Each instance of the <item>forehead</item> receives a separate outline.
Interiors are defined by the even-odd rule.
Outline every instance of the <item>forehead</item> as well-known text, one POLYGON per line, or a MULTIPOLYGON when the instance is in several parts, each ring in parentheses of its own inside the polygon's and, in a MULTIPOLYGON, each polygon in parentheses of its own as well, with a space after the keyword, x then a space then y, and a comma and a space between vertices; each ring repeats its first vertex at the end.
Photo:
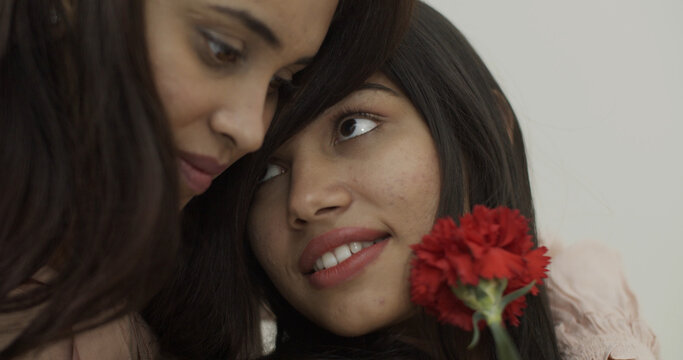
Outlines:
POLYGON ((311 36, 320 37, 319 31, 323 30, 323 37, 337 4, 337 0, 289 0, 285 1, 277 0, 172 0, 178 4, 185 6, 192 10, 218 16, 225 16, 234 20, 243 22, 246 26, 260 34, 271 33, 273 42, 286 43, 291 46, 297 44, 297 40, 301 41, 311 36))
POLYGON ((334 120, 342 113, 347 111, 362 112, 366 111, 376 113, 379 115, 388 115, 390 111, 400 109, 411 112, 415 111, 411 101, 405 96, 400 87, 390 80, 387 76, 380 72, 377 72, 372 75, 358 88, 341 100, 328 108, 287 139, 284 143, 280 145, 276 151, 280 150, 294 143, 312 138, 306 135, 316 131, 326 131, 329 120, 334 120))
POLYGON ((378 105, 377 102, 385 98, 395 104, 401 103, 405 105, 412 104, 402 91, 400 87, 390 80, 386 75, 381 72, 376 72, 367 79, 356 89, 343 99, 324 111, 317 119, 326 117, 335 112, 338 108, 347 106, 349 104, 361 104, 368 103, 378 105))

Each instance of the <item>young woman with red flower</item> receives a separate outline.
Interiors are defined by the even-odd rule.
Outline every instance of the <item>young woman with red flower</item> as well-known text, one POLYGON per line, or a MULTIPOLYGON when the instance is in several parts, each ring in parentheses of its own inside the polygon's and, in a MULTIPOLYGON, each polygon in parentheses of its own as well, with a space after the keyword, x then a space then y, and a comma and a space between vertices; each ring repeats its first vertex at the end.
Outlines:
MULTIPOLYGON (((276 122, 266 139, 264 149, 240 164, 240 178, 254 179, 254 185, 233 189, 243 208, 236 211, 239 218, 248 212, 246 232, 249 242, 245 254, 256 289, 255 300, 268 303, 277 319, 277 340, 273 358, 297 358, 486 359, 495 358, 491 337, 486 333, 473 351, 466 350, 472 334, 439 322, 411 303, 409 276, 413 245, 429 232, 436 218, 446 215, 457 218, 477 204, 518 209, 530 220, 534 218, 524 145, 517 121, 499 86, 464 37, 445 18, 423 3, 417 8, 407 36, 382 71, 368 78, 364 85, 311 121, 292 126, 293 121, 276 122)), ((519 326, 509 328, 523 359, 560 359, 543 287, 539 284, 540 294, 528 298, 519 326)), ((281 115, 287 119, 306 116, 293 108, 281 115)), ((240 183, 225 178, 226 189, 240 183)), ((536 234, 532 220, 530 234, 536 234)))
MULTIPOLYGON (((386 65, 348 96, 338 96, 331 107, 323 109, 316 91, 303 91, 272 126, 261 150, 236 163, 233 171, 221 177, 207 195, 199 198, 186 209, 186 232, 206 249, 234 236, 245 236, 245 243, 233 242, 236 251, 213 254, 212 272, 228 271, 233 279, 242 279, 243 288, 207 303, 193 289, 222 289, 215 276, 203 276, 194 269, 206 256, 191 255, 181 270, 187 275, 175 284, 175 293, 185 297, 188 306, 169 315, 184 316, 187 311, 208 318, 215 317, 217 301, 232 313, 245 314, 244 329, 258 339, 260 318, 256 315, 265 303, 277 319, 277 334, 274 352, 265 358, 282 359, 496 359, 492 337, 486 332, 472 352, 467 349, 473 334, 442 322, 411 302, 409 274, 414 257, 410 246, 419 243, 438 217, 449 216, 455 219, 474 210, 477 204, 518 209, 530 222, 509 227, 522 236, 522 253, 535 267, 518 281, 540 280, 547 262, 540 251, 535 251, 534 215, 523 140, 514 114, 497 83, 467 41, 445 18, 425 4, 419 4, 406 38, 386 65), (201 216, 207 211, 225 212, 224 219, 207 219, 201 216)), ((544 286, 538 281, 533 295, 509 308, 510 335, 523 359, 560 359, 544 286)), ((340 81, 333 73, 312 79, 313 89, 323 89, 328 81, 340 81)), ((476 274, 498 273, 502 268, 495 266, 476 274)))

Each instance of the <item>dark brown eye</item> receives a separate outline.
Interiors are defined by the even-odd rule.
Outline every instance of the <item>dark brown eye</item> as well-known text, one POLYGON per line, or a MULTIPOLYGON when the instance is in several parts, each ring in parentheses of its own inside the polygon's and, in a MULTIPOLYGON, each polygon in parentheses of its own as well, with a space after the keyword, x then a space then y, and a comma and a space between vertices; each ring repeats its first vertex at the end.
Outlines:
POLYGON ((357 123, 356 119, 348 119, 344 121, 343 121, 341 125, 340 126, 340 133, 343 137, 347 137, 351 135, 352 135, 356 128, 356 123, 357 123))
POLYGON ((241 55, 239 51, 230 46, 215 40, 208 39, 207 41, 213 58, 217 61, 221 63, 233 63, 237 61, 241 55))
POLYGON ((378 126, 378 122, 370 119, 358 117, 359 118, 347 118, 341 121, 338 127, 338 131, 339 141, 344 141, 364 134, 372 130, 378 126))
POLYGON ((295 90, 295 86, 293 84, 292 80, 285 79, 281 77, 277 76, 273 76, 269 84, 268 90, 268 94, 273 94, 277 92, 281 93, 281 95, 290 95, 295 90))
POLYGON ((209 62, 210 65, 215 66, 232 65, 243 58, 243 53, 238 49, 219 39, 219 36, 208 30, 204 29, 199 29, 199 31, 204 40, 207 47, 203 54, 204 59, 209 62))

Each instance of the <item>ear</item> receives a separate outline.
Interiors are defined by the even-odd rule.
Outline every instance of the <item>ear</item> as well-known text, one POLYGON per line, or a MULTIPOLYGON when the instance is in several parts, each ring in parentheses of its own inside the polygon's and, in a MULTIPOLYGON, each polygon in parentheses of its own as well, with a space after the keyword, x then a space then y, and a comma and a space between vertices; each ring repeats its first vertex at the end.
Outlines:
POLYGON ((515 118, 511 107, 505 96, 503 95, 501 91, 497 89, 493 89, 492 92, 493 95, 496 100, 499 110, 505 123, 506 128, 509 139, 514 145, 514 132, 516 125, 515 118))

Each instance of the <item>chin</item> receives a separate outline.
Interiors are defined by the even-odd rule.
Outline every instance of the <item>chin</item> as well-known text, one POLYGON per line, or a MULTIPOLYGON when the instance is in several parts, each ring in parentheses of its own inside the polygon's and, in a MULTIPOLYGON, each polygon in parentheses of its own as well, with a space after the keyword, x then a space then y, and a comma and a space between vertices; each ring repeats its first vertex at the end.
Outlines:
POLYGON ((390 301, 382 306, 366 308, 357 303, 353 312, 347 309, 354 307, 346 307, 341 311, 328 312, 322 316, 313 316, 309 318, 319 326, 331 332, 336 335, 344 337, 354 337, 366 335, 376 331, 394 326, 403 322, 415 315, 415 308, 406 298, 406 302, 394 302, 390 301))
POLYGON ((339 336, 346 337, 356 337, 365 335, 373 332, 383 327, 380 326, 373 327, 371 326, 367 326, 367 324, 353 325, 352 324, 341 326, 337 325, 332 327, 328 326, 322 326, 334 334, 339 336))
POLYGON ((331 332, 336 335, 344 337, 356 337, 365 335, 390 326, 394 323, 390 319, 361 317, 356 318, 346 318, 341 322, 336 319, 329 319, 324 323, 318 323, 319 326, 331 332))

